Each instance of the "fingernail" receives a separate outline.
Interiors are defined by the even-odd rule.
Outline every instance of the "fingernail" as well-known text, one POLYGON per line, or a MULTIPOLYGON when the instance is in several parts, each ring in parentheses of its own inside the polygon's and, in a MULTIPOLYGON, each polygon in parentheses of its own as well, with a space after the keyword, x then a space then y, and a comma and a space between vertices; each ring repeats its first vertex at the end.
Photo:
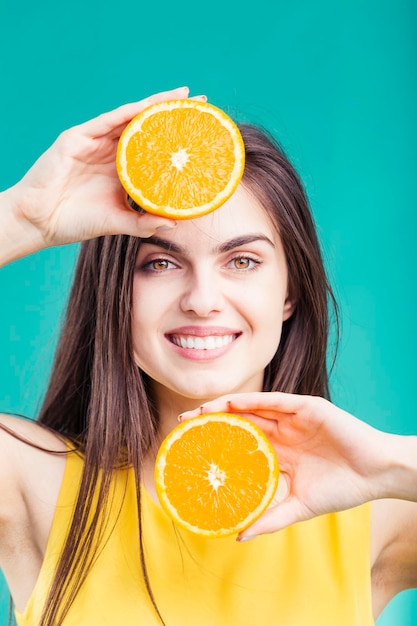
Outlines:
POLYGON ((177 222, 173 222, 171 223, 167 223, 160 226, 155 230, 159 232, 164 231, 166 231, 174 228, 177 226, 177 222))
POLYGON ((189 92, 189 87, 187 86, 185 86, 178 89, 183 90, 184 90, 188 92, 189 92))
POLYGON ((257 538, 257 535, 251 535, 249 536, 239 537, 235 540, 238 542, 246 542, 254 539, 257 538))
POLYGON ((197 98, 204 101, 205 103, 207 100, 208 99, 206 95, 199 95, 194 97, 197 99, 197 98))
POLYGON ((180 422, 182 421, 182 416, 183 418, 182 414, 180 414, 177 419, 179 423, 180 422))

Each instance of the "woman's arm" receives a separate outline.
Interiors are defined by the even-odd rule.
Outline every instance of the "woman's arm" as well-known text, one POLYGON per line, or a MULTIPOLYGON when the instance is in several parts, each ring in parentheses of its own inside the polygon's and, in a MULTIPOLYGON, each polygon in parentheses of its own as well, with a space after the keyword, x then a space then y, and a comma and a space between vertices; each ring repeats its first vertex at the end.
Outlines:
MULTIPOLYGON (((16 185, 0 194, 0 266, 42 248, 90 239, 101 235, 120 234, 148 237, 158 229, 172 227, 174 222, 154 215, 137 213, 127 205, 125 193, 117 177, 115 158, 118 140, 123 129, 134 116, 152 103, 188 97, 188 88, 182 88, 155 95, 139 102, 125 105, 62 133, 51 147, 41 156, 24 177, 16 185)), ((205 100, 204 95, 194 98, 205 100)))

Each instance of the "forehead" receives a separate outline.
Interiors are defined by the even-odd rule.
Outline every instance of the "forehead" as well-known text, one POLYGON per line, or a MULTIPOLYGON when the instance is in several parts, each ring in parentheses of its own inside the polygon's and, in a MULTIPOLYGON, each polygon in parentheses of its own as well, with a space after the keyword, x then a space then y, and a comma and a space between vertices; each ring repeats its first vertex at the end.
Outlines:
POLYGON ((260 204, 243 186, 239 185, 236 191, 226 203, 210 214, 191 220, 178 221, 176 228, 164 234, 164 238, 183 245, 188 248, 194 248, 209 242, 218 243, 249 234, 258 233, 265 235, 274 242, 280 241, 279 235, 268 215, 260 204))

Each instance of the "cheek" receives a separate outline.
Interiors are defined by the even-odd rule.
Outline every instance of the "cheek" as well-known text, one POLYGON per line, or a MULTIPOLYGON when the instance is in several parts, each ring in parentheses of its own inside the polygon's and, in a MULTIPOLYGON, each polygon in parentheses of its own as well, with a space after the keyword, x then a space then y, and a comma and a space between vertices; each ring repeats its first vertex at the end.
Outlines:
POLYGON ((257 316, 259 331, 262 335, 264 340, 270 344, 274 355, 281 337, 283 322, 286 316, 285 311, 285 294, 283 290, 278 288, 276 284, 273 286, 270 285, 268 289, 264 289, 255 295, 252 302, 256 303, 257 316))
POLYGON ((269 318, 264 320, 262 338, 264 350, 267 354, 267 363, 272 359, 278 348, 281 339, 283 322, 281 317, 277 314, 273 315, 271 309, 271 314, 269 318))
POLYGON ((151 373, 153 368, 154 363, 157 358, 157 353, 154 346, 152 344, 152 336, 143 326, 139 327, 133 324, 132 329, 133 359, 138 367, 147 373, 151 373))
POLYGON ((173 309, 175 305, 172 296, 172 290, 166 282, 156 280, 151 284, 144 280, 139 284, 134 285, 132 297, 132 313, 131 317, 132 339, 135 361, 140 366, 151 361, 158 358, 158 352, 160 348, 161 329, 166 321, 167 316, 173 309))
POLYGON ((141 328, 137 325, 136 320, 134 316, 132 316, 132 342, 134 359, 136 364, 140 365, 139 355, 144 353, 143 347, 142 343, 140 339, 143 335, 141 328))
POLYGON ((151 328, 152 320, 155 321, 149 313, 151 311, 155 308, 151 302, 147 307, 143 296, 139 297, 139 294, 134 289, 133 300, 133 307, 131 319, 132 339, 134 354, 136 363, 139 364, 139 360, 138 355, 145 354, 147 351, 147 344, 151 336, 151 328))
POLYGON ((133 287, 132 302, 132 321, 133 327, 137 329, 150 327, 156 322, 156 315, 160 309, 162 304, 162 298, 163 294, 160 289, 151 289, 146 280, 142 280, 138 279, 133 287))
POLYGON ((253 311, 253 314, 263 318, 270 324, 275 324, 279 325, 282 323, 285 313, 287 289, 285 283, 275 278, 257 283, 252 289, 245 291, 245 299, 253 311))

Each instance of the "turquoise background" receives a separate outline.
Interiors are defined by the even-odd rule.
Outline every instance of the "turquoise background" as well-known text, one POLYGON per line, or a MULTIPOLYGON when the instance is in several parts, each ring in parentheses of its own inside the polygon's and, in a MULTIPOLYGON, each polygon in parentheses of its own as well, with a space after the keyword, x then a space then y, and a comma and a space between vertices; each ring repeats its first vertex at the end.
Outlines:
MULTIPOLYGON (((342 307, 342 341, 333 379, 334 399, 345 408, 378 427, 402 433, 417 432, 414 397, 416 377, 416 217, 417 186, 416 182, 417 4, 410 0, 352 0, 348 2, 259 0, 252 5, 220 0, 146 3, 74 0, 66 5, 51 0, 35 2, 3 0, 0 9, 0 57, 1 61, 0 140, 1 150, 0 189, 13 184, 63 129, 118 105, 173 86, 189 85, 194 94, 203 93, 238 119, 263 123, 277 135, 300 171, 310 196, 329 269, 342 307)), ((35 416, 50 364, 77 249, 76 245, 41 252, 1 270, 0 348, 1 352, 0 409, 35 416)), ((417 619, 417 591, 407 591, 396 598, 378 621, 378 626, 415 626, 417 619)), ((6 625, 8 598, 4 585, 0 585, 0 626, 6 625)))

